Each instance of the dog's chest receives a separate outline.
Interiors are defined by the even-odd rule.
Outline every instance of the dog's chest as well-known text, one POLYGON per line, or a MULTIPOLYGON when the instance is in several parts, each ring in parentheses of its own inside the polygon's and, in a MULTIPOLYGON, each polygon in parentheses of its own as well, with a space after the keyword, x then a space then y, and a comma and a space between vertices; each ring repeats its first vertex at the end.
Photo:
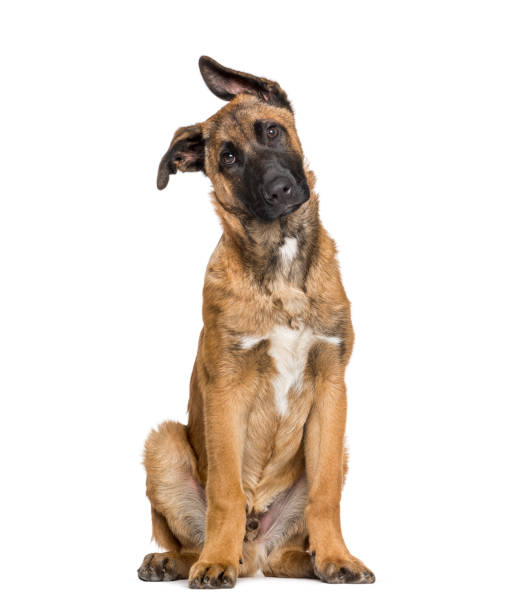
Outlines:
POLYGON ((316 334, 310 327, 293 328, 276 324, 266 336, 241 338, 241 349, 267 351, 272 367, 266 369, 248 417, 248 424, 243 463, 243 484, 249 506, 261 512, 265 510, 270 502, 284 487, 289 486, 299 475, 302 465, 299 453, 305 424, 312 402, 312 389, 306 367, 312 347, 319 342, 337 344, 339 339, 316 334), (268 340, 261 349, 256 345, 264 340, 268 340))
POLYGON ((308 328, 300 329, 293 329, 289 327, 276 325, 268 336, 269 343, 268 354, 273 360, 277 372, 272 381, 274 392, 275 407, 278 414, 282 416, 287 413, 289 405, 289 393, 299 391, 302 385, 308 355, 315 339, 312 329, 308 328))
POLYGON ((241 348, 250 349, 263 340, 268 340, 268 355, 272 358, 275 368, 270 381, 273 390, 274 404, 276 413, 281 416, 285 416, 289 410, 289 404, 292 400, 292 396, 299 394, 302 389, 307 361, 310 350, 316 342, 327 342, 338 345, 339 339, 331 337, 315 334, 312 328, 304 326, 295 329, 285 325, 275 325, 267 335, 259 337, 241 337, 241 348))

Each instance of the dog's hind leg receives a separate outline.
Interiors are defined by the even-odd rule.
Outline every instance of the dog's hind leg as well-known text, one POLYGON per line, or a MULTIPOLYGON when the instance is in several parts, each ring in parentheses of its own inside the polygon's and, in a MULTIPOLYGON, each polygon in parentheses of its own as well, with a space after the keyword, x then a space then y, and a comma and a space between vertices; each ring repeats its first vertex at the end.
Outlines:
POLYGON ((304 509, 306 505, 307 495, 306 477, 303 475, 294 485, 277 497, 266 512, 261 518, 258 537, 256 541, 262 544, 269 552, 262 564, 262 570, 265 576, 276 577, 305 578, 315 578, 312 561, 308 549, 308 538, 304 518, 304 509))
POLYGON ((165 422, 150 434, 145 446, 145 455, 144 462, 147 473, 147 495, 151 503, 153 538, 167 552, 147 554, 138 572, 140 579, 147 581, 166 581, 187 578, 190 567, 197 559, 204 541, 206 504, 204 490, 197 478, 196 459, 187 437, 185 427, 179 423, 165 422))
POLYGON ((167 552, 159 553, 151 553, 146 555, 138 571, 138 575, 141 580, 148 581, 169 581, 187 578, 191 565, 198 559, 198 553, 185 551, 177 539, 171 531, 164 517, 152 507, 153 539, 167 552))
POLYGON ((264 575, 270 577, 299 578, 315 578, 312 561, 309 553, 302 546, 286 546, 275 550, 268 556, 266 564, 262 570, 264 575))

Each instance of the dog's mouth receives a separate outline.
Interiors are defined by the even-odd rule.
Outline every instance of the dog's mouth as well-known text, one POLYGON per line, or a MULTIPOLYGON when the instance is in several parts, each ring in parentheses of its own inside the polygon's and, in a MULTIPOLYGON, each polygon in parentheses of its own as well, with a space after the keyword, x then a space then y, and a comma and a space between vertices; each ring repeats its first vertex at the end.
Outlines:
POLYGON ((303 166, 302 157, 288 153, 280 159, 254 156, 246 165, 241 179, 236 183, 236 195, 240 201, 254 217, 266 221, 272 221, 280 217, 284 217, 293 213, 309 200, 311 194, 303 166))

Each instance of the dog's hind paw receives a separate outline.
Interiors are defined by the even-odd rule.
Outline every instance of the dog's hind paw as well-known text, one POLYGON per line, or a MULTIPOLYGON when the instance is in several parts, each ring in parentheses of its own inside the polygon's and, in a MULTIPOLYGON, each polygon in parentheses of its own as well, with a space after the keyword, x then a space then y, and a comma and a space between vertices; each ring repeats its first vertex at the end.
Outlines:
POLYGON ((138 571, 138 576, 142 581, 156 582, 176 580, 187 577, 179 571, 179 565, 169 553, 151 553, 146 555, 138 571))

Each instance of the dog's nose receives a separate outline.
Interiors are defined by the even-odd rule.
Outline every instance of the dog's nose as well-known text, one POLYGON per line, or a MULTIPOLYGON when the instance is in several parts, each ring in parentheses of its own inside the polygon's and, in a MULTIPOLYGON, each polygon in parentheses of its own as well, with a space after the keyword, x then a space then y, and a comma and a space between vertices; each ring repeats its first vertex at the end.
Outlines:
POLYGON ((291 199, 293 192, 293 185, 291 179, 285 176, 278 176, 268 181, 264 187, 264 196, 266 201, 270 204, 282 204, 286 203, 291 199))

